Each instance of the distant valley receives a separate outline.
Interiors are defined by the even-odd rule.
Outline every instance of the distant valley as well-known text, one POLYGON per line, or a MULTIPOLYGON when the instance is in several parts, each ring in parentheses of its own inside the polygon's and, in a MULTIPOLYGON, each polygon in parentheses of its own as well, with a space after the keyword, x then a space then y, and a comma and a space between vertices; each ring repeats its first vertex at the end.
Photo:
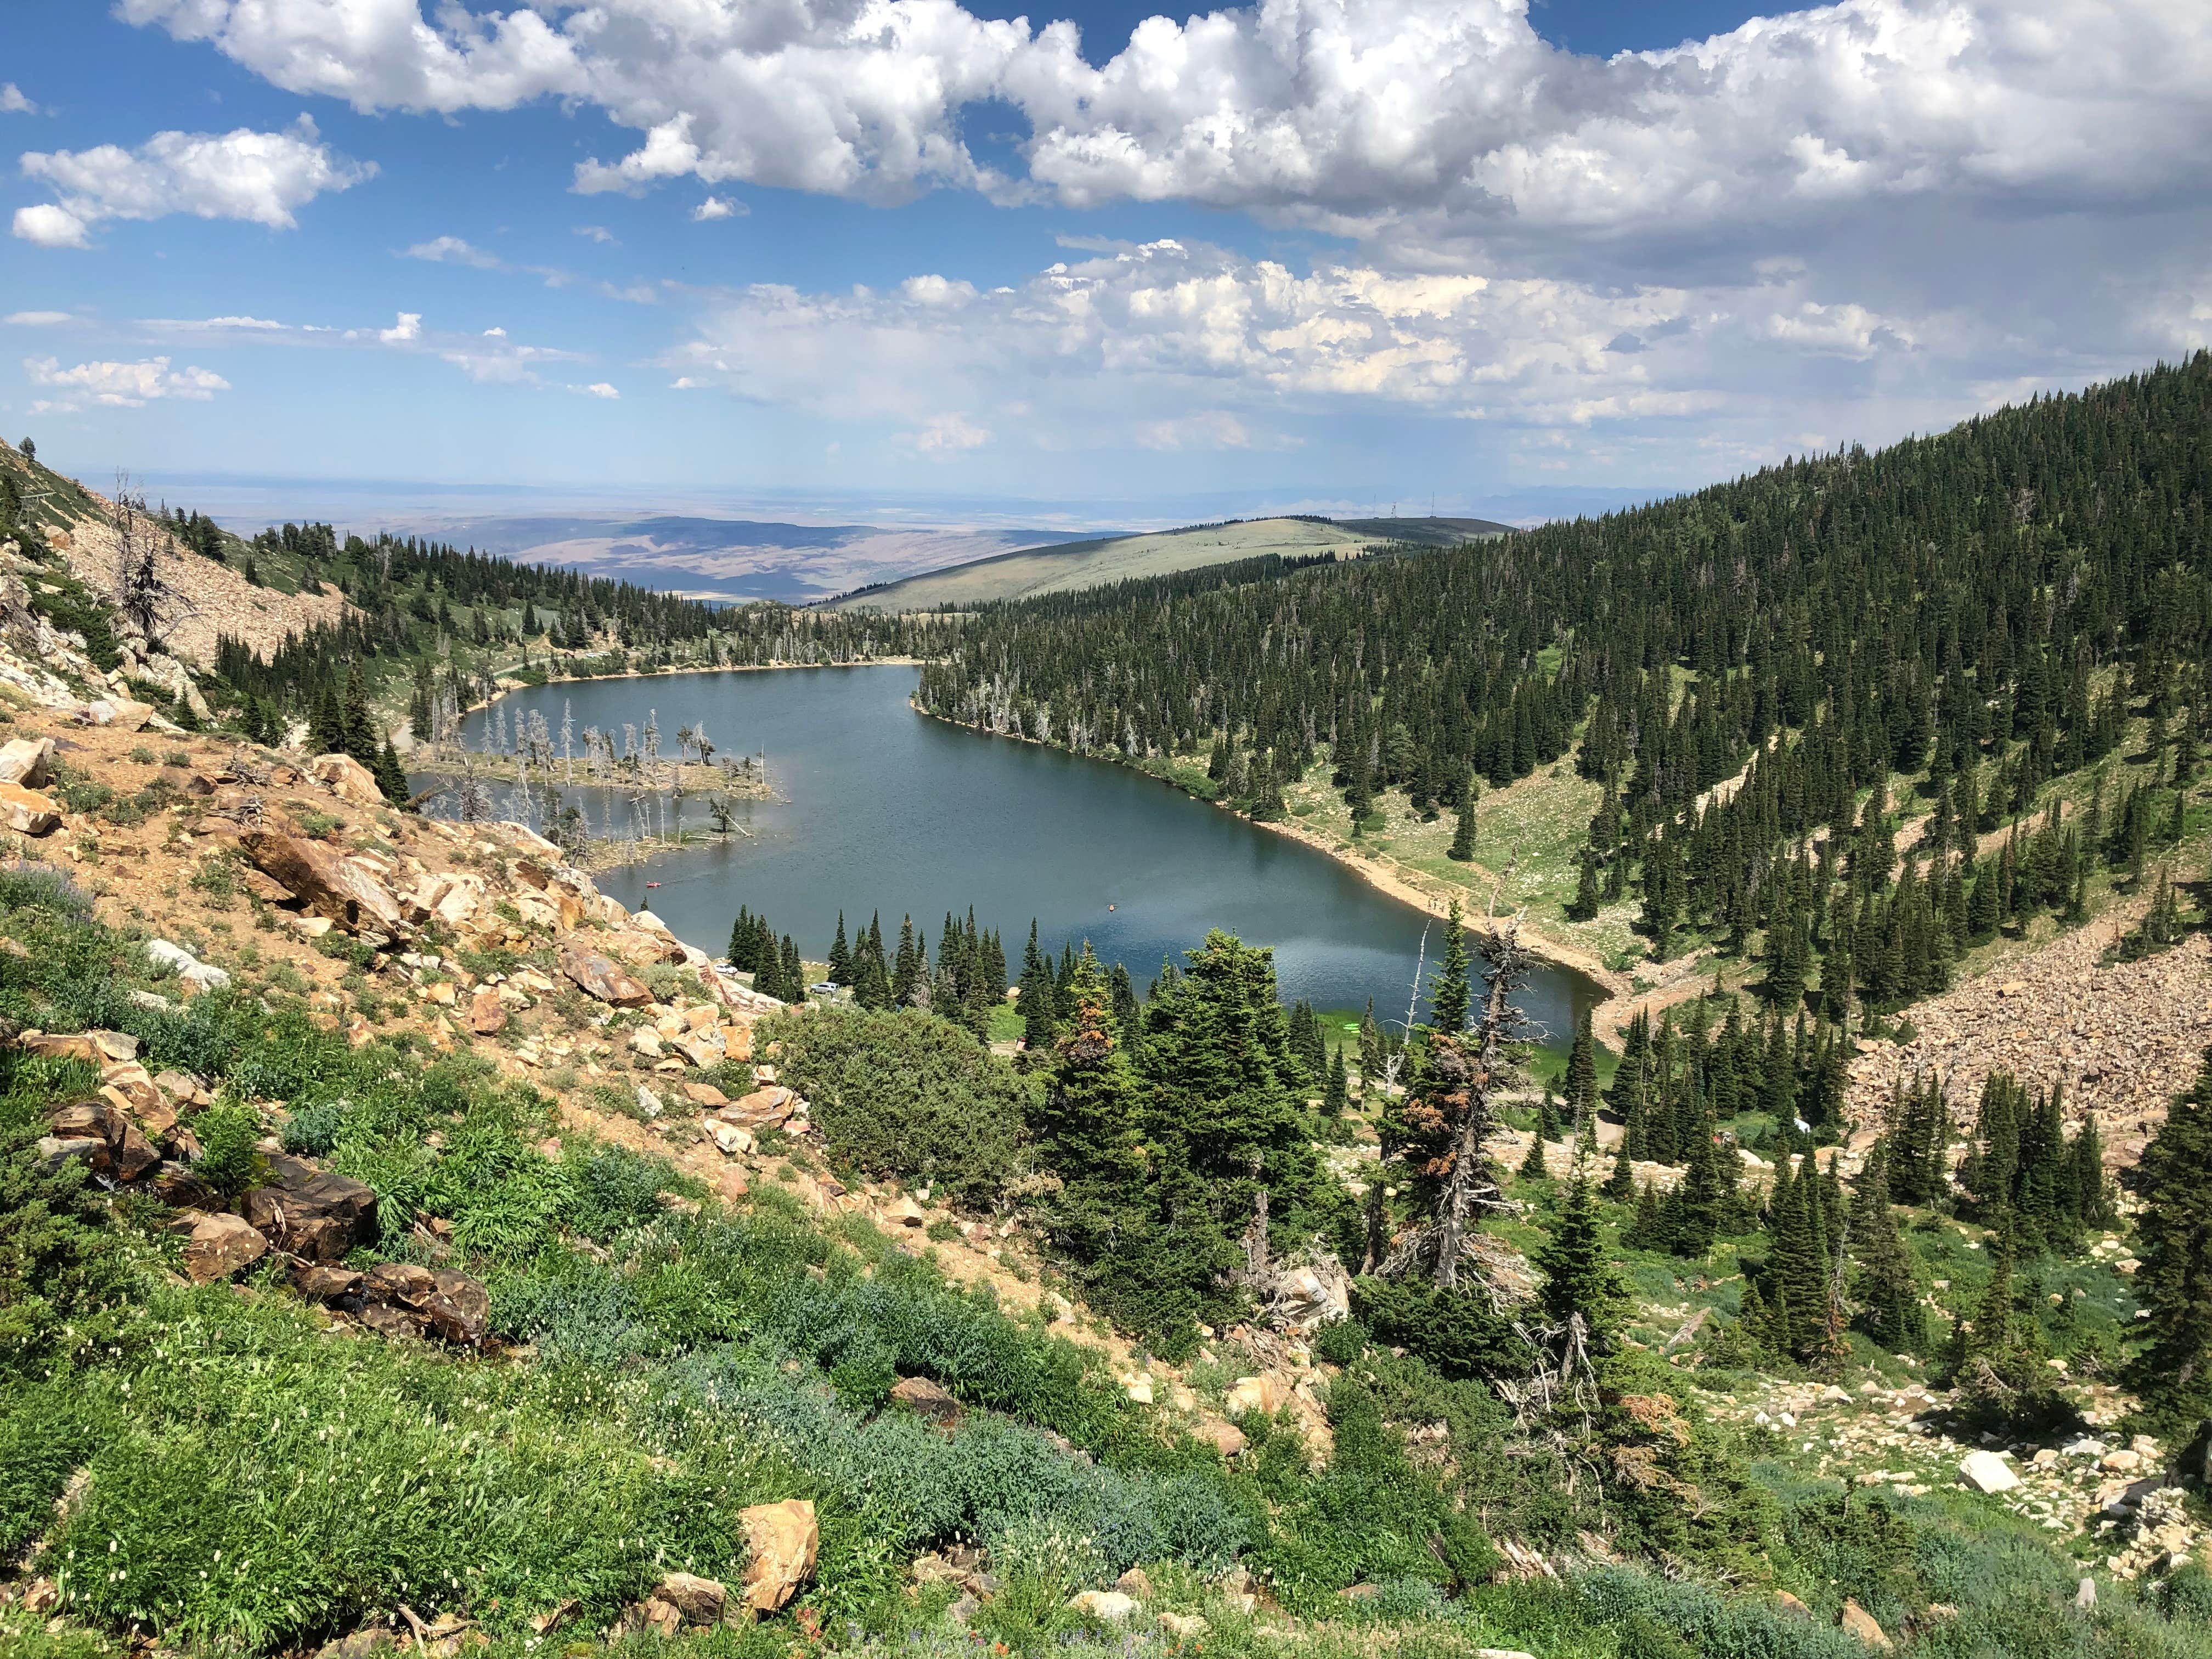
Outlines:
POLYGON ((1155 532, 1109 536, 1011 550, 845 595, 830 607, 842 610, 917 611, 1069 592, 1272 555, 1290 558, 1361 557, 1386 546, 1443 547, 1509 533, 1513 526, 1483 520, 1442 518, 1334 520, 1301 515, 1234 521, 1155 532))
POLYGON ((689 597, 723 602, 763 599, 806 605, 854 588, 1060 540, 1066 531, 874 526, 862 524, 812 525, 696 516, 660 515, 625 519, 585 516, 527 516, 465 519, 440 523, 435 533, 485 551, 539 564, 564 565, 689 597))

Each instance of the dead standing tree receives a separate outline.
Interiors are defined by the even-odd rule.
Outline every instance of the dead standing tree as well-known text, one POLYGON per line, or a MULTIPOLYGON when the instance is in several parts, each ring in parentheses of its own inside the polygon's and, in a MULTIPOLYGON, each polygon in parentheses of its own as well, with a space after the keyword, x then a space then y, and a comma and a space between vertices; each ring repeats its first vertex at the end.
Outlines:
POLYGON ((1419 1164, 1418 1178, 1434 1194, 1429 1218, 1396 1242, 1377 1271, 1386 1279, 1422 1273, 1443 1290, 1462 1290, 1477 1213, 1510 1207, 1485 1146, 1496 1127, 1494 1099, 1513 1074, 1516 1049, 1530 1025, 1513 1000, 1531 971, 1533 958, 1517 939, 1518 915, 1478 937, 1477 950, 1487 969, 1488 983, 1480 1012, 1470 1031, 1435 1036, 1421 1083, 1402 1109, 1408 1134, 1403 1154, 1419 1164))
POLYGON ((137 634, 149 654, 159 648, 163 615, 174 611, 178 597, 160 570, 159 552, 163 536, 156 532, 143 495, 135 493, 129 473, 118 472, 112 521, 117 540, 116 606, 127 625, 137 634))

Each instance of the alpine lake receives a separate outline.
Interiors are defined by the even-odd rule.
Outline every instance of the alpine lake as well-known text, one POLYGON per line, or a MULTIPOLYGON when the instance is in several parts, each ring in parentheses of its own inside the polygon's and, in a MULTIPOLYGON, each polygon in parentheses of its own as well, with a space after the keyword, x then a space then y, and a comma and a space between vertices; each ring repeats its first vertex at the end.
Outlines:
MULTIPOLYGON (((565 715, 574 734, 580 777, 583 730, 658 727, 665 756, 680 725, 703 728, 720 755, 763 755, 775 799, 731 801, 732 832, 705 840, 711 796, 581 786, 559 792, 599 835, 690 832, 694 841, 599 873, 598 885, 633 909, 649 908, 682 940, 720 956, 741 905, 764 915, 811 961, 825 955, 842 911, 849 938, 879 916, 889 952, 907 915, 934 955, 946 912, 998 932, 1017 972, 1031 921, 1055 957, 1065 942, 1126 966, 1139 989, 1216 927, 1273 950, 1282 1000, 1309 1000, 1338 1036, 1371 999, 1379 1021, 1402 1025, 1421 962, 1434 969, 1446 923, 1379 890, 1332 858, 1124 766, 940 723, 909 706, 919 673, 913 666, 876 665, 573 681, 516 690, 466 720, 469 746, 496 749, 498 730, 536 713, 557 741, 565 715)), ((1540 963, 1518 1000, 1545 1048, 1565 1048, 1577 1017, 1603 993, 1574 971, 1540 963)), ((498 816, 513 817, 507 784, 493 786, 498 816)), ((544 829, 544 788, 534 807, 544 829)))

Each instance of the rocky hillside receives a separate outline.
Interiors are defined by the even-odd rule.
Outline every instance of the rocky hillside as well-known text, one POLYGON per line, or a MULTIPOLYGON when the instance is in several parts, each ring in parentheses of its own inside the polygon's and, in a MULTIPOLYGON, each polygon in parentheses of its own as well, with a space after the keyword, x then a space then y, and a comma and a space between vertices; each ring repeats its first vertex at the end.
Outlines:
MULTIPOLYGON (((335 622, 346 610, 344 597, 328 586, 293 593, 249 582, 240 568, 202 556, 181 544, 158 515, 141 515, 137 531, 154 539, 162 581, 170 596, 162 607, 159 635, 169 653, 197 671, 212 665, 219 634, 238 638, 264 656, 314 624, 335 622)), ((18 450, 0 441, 0 466, 12 472, 27 501, 27 519, 40 526, 48 543, 65 557, 70 571, 94 594, 112 596, 118 576, 117 505, 113 499, 26 459, 18 450)))
POLYGON ((2197 933, 2162 953, 2134 962, 2108 960, 2112 946, 2145 908, 2140 902, 1996 965, 1941 996, 1917 1004, 1905 1016, 1915 1031, 1909 1040, 1866 1042, 1852 1064, 1851 1109, 1861 1125, 1878 1127, 1899 1085, 1910 1088, 1929 1075, 1940 1079, 1955 1114, 1970 1115, 1990 1073, 2004 1070, 2039 1090, 2062 1087, 2071 1114, 2094 1114, 2102 1131, 2106 1160, 2116 1169, 2134 1165, 2164 1118, 2172 1098, 2192 1082, 2212 1036, 2212 941, 2197 933))

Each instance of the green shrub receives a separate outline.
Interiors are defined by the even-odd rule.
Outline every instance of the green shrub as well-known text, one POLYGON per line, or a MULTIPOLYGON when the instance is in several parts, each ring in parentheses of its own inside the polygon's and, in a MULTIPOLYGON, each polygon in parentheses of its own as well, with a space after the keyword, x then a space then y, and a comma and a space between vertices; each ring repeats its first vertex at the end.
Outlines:
POLYGON ((233 1200, 264 1178, 267 1164, 258 1146, 263 1127, 252 1108, 224 1102, 209 1109, 198 1118, 193 1127, 203 1150, 191 1168, 198 1178, 221 1195, 233 1200))
POLYGON ((70 1158, 52 1171, 44 1169, 35 1146, 44 1124, 17 1105, 9 1114, 17 1121, 0 1130, 0 1376, 31 1367, 52 1345, 64 1344, 68 1352, 114 1343, 129 1322, 126 1298, 133 1283, 121 1243, 106 1224, 101 1196, 88 1186, 84 1164, 70 1158))
POLYGON ((781 1079, 805 1096, 840 1167, 927 1182, 962 1203, 981 1204, 994 1197, 1013 1175, 1031 1085, 963 1030, 940 1018, 916 1012, 873 1012, 844 1006, 823 1006, 803 1013, 779 1015, 764 1024, 763 1036, 783 1045, 781 1079))

